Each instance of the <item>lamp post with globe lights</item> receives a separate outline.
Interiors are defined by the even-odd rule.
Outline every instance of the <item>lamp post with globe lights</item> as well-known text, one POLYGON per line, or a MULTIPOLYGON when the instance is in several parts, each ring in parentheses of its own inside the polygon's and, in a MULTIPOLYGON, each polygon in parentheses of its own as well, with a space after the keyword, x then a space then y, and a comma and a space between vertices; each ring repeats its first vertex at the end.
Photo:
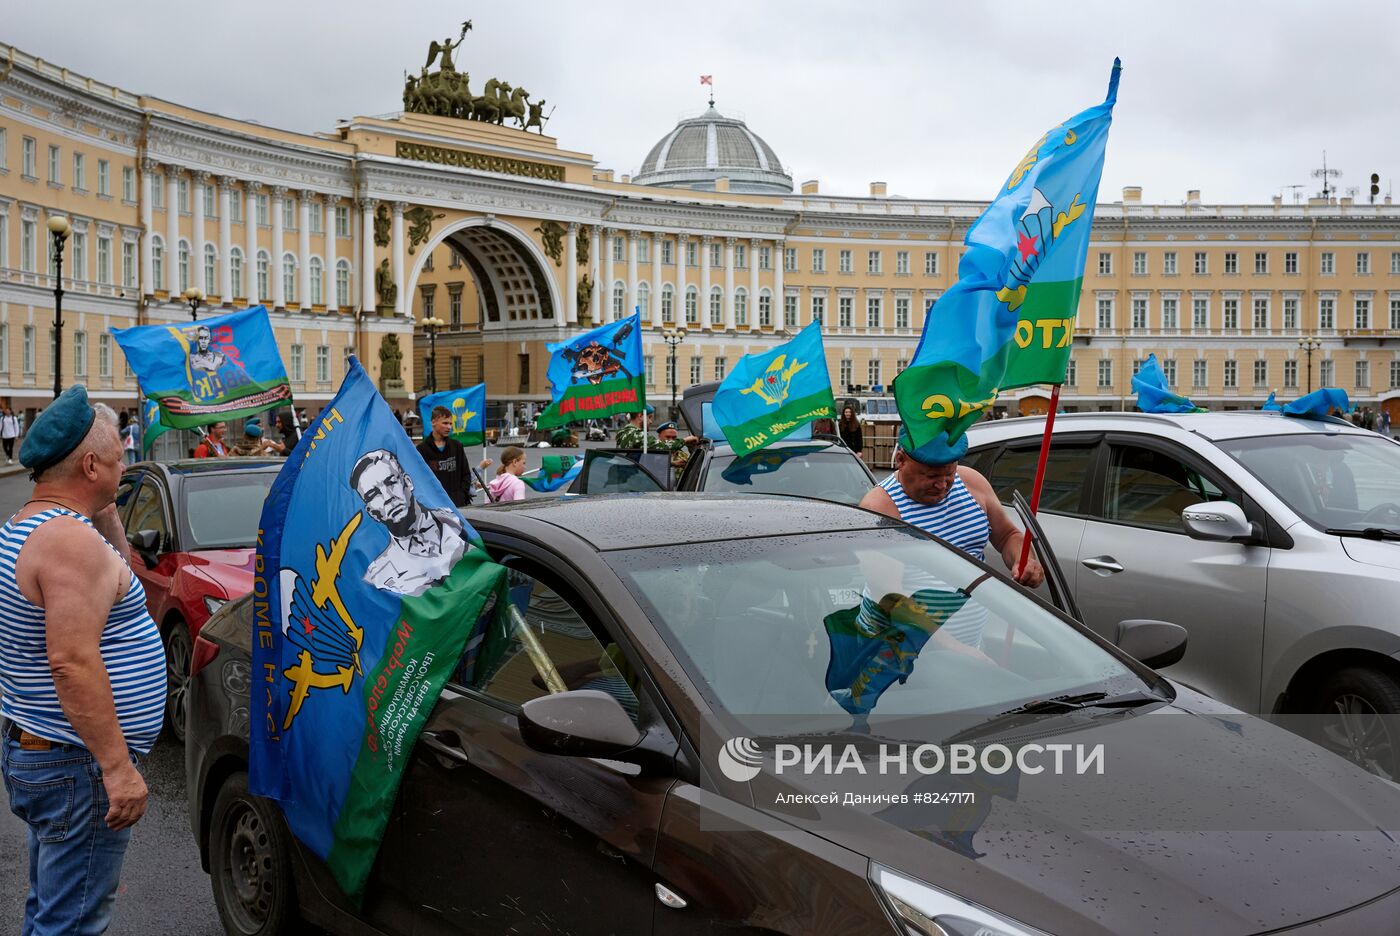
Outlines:
POLYGON ((62 329, 63 325, 61 308, 63 293, 62 283, 63 267, 63 249, 71 230, 69 219, 61 214, 48 218, 47 227, 51 234, 54 264, 54 399, 62 393, 62 329))
POLYGON ((677 363, 677 346, 686 339, 686 330, 682 328, 664 330, 662 336, 669 349, 669 362, 671 381, 671 399, 669 415, 670 420, 674 421, 678 418, 677 407, 678 376, 677 363))
POLYGON ((429 393, 436 392, 436 364, 435 343, 437 331, 447 324, 444 320, 435 316, 423 318, 420 323, 424 328, 429 338, 430 348, 427 367, 428 373, 428 379, 427 384, 429 393))
POLYGON ((197 315, 199 306, 205 298, 205 293, 197 287, 192 286, 183 291, 182 296, 190 306, 191 315, 192 321, 197 321, 197 315))
POLYGON ((1320 350, 1323 346, 1322 342, 1314 336, 1306 336, 1298 340, 1298 347, 1306 353, 1306 365, 1307 371, 1306 380, 1307 392, 1312 393, 1312 374, 1311 363, 1312 355, 1314 350, 1320 350))

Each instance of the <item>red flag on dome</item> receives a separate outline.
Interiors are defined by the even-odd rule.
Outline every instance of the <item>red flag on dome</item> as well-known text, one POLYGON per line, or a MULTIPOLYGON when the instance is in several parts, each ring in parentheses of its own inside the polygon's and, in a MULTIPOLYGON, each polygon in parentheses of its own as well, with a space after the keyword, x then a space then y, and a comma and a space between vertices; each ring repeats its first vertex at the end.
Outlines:
POLYGON ((712 75, 700 75, 700 85, 708 85, 712 86, 712 75))

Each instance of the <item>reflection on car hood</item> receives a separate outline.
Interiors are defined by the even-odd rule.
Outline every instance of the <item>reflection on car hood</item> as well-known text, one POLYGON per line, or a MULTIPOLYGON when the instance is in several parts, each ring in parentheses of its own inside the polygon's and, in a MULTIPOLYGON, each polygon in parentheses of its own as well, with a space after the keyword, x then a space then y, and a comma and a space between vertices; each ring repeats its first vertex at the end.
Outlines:
POLYGON ((191 565, 223 588, 230 599, 236 598, 251 591, 253 586, 255 550, 251 548, 193 550, 188 553, 191 565))
POLYGON ((1338 538, 1349 557, 1358 562, 1397 571, 1400 571, 1400 540, 1370 540, 1357 537, 1346 536, 1338 538))
POLYGON ((1051 932, 1161 934, 1248 934, 1292 926, 1355 907, 1400 887, 1400 791, 1290 733, 1183 689, 1177 702, 1138 713, 1086 712, 1044 723, 1038 744, 1105 745, 1103 776, 1009 773, 976 781, 948 775, 894 777, 887 787, 870 778, 796 777, 789 789, 814 793, 835 790, 902 791, 911 795, 974 789, 976 805, 774 806, 774 790, 790 778, 762 776, 752 784, 757 806, 872 859, 1051 932), (1046 737, 1083 717, 1084 727, 1046 737))

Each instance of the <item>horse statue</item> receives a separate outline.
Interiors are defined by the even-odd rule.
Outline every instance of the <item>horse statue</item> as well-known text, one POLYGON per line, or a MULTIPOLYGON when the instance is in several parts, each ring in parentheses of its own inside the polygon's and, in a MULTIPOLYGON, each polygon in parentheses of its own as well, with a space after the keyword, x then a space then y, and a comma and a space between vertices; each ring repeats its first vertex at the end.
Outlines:
POLYGON ((503 123, 507 117, 514 118, 523 128, 526 118, 526 106, 529 96, 529 92, 522 88, 514 88, 509 98, 502 100, 502 111, 501 118, 497 123, 503 123))
POLYGON ((502 106, 504 102, 501 89, 510 90, 510 85, 493 78, 487 81, 483 95, 473 99, 471 115, 473 119, 489 122, 502 123, 502 106))

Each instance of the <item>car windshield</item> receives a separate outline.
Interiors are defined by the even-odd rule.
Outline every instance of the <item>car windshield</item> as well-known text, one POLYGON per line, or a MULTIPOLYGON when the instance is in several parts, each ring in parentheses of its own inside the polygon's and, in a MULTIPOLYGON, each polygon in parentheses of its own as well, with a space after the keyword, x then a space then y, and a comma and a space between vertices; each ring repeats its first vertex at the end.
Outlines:
POLYGON ((185 517, 192 549, 211 549, 255 546, 263 502, 276 476, 274 471, 249 471, 187 477, 184 483, 185 517))
POLYGON ((704 478, 703 490, 744 493, 802 495, 848 504, 857 504, 871 488, 870 478, 854 454, 845 450, 834 451, 824 447, 807 446, 790 448, 761 450, 746 456, 715 455, 704 478))
POLYGON ((1144 690, 1135 673, 1042 605, 948 547, 906 529, 850 531, 613 552, 608 557, 709 703, 735 717, 780 715, 800 719, 830 715, 938 715, 967 712, 999 712, 1026 701, 1097 689, 1113 693, 1144 690))
POLYGON ((1320 529, 1354 529, 1379 528, 1400 532, 1400 445, 1377 435, 1354 433, 1286 434, 1225 441, 1216 443, 1281 498, 1308 523, 1320 529))

